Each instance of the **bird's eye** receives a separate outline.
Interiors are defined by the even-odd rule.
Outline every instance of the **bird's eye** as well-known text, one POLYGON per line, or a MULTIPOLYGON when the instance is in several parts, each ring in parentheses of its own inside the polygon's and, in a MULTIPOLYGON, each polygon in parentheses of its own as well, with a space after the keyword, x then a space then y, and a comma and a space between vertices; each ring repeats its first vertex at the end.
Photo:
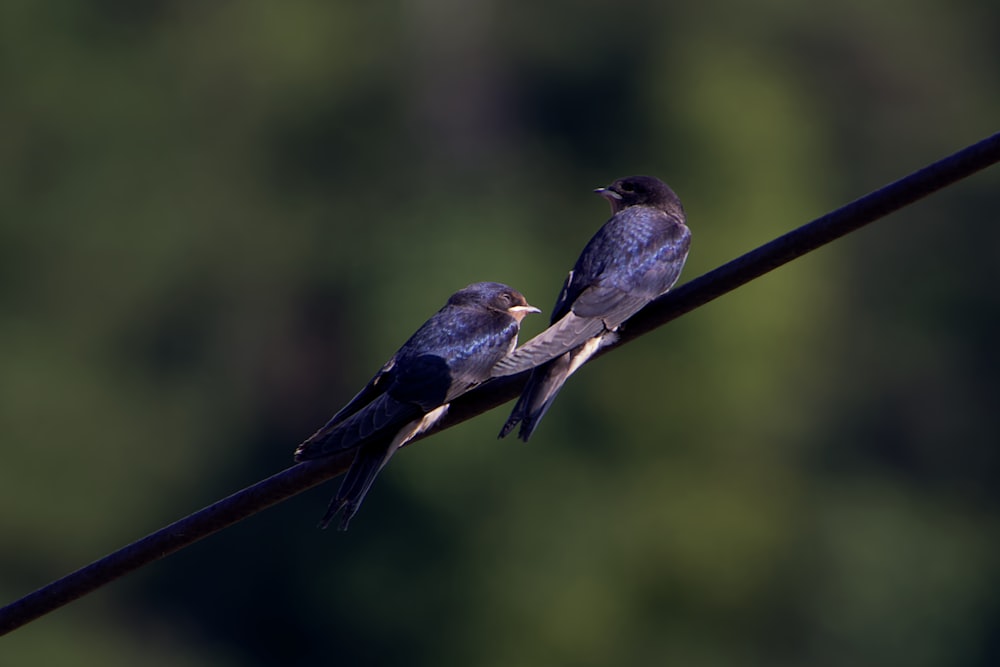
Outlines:
POLYGON ((635 192, 635 188, 633 184, 629 182, 624 182, 619 185, 619 189, 623 192, 630 193, 635 192))
POLYGON ((508 293, 505 292, 500 294, 500 298, 503 303, 506 304, 510 304, 512 300, 512 296, 508 293))

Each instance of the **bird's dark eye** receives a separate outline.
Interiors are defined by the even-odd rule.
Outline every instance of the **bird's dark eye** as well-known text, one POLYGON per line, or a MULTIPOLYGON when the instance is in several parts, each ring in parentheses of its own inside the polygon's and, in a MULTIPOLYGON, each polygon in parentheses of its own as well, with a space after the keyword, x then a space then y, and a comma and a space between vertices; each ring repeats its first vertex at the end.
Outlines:
POLYGON ((500 296, 501 301, 505 304, 510 304, 512 301, 512 295, 508 293, 501 293, 500 296))
POLYGON ((619 185, 619 189, 623 192, 630 193, 635 192, 635 188, 633 184, 629 182, 624 182, 619 185))

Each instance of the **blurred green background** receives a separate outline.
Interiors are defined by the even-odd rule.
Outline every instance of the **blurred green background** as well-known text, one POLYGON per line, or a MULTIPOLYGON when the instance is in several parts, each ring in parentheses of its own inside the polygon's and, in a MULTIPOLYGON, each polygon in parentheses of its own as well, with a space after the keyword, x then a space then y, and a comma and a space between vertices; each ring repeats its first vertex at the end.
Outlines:
MULTIPOLYGON (((591 190, 625 174, 650 173, 669 181, 684 201, 695 240, 683 281, 998 129, 1000 117, 1000 5, 989 0, 802 3, 419 0, 405 3, 103 1, 8 3, 0 7, 0 503, 0 602, 4 603, 290 464, 293 448, 340 407, 450 293, 477 279, 507 281, 547 311, 578 251, 609 214, 591 190)), ((1000 412, 1000 169, 993 168, 747 286, 594 363, 572 380, 529 445, 494 438, 508 411, 503 407, 405 451, 387 468, 347 534, 313 529, 336 483, 304 493, 0 639, 0 665, 596 665, 993 665, 1000 662, 1000 499, 997 425, 1000 412)), ((524 338, 541 330, 547 315, 528 319, 524 338)))

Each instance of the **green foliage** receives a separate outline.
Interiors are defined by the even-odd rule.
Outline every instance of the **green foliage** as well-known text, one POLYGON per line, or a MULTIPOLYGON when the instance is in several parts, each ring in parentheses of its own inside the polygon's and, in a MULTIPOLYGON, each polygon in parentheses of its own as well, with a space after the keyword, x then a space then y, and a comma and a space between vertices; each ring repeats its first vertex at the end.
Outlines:
MULTIPOLYGON (((685 203, 695 241, 683 281, 998 128, 998 7, 985 1, 811 5, 788 3, 457 3, 124 3, 9 3, 0 10, 0 124, 0 432, 6 444, 0 469, 0 601, 6 602, 290 463, 293 447, 341 406, 448 294, 477 279, 506 281, 549 309, 568 268, 608 211, 588 190, 630 173, 654 173, 673 185, 685 203)), ((334 485, 304 493, 0 640, 0 664, 207 664, 620 665, 994 665, 1000 619, 996 421, 1000 180, 994 169, 727 296, 582 370, 568 385, 530 444, 494 440, 507 411, 498 410, 404 451, 383 474, 348 534, 313 530, 334 485)), ((526 321, 525 338, 544 326, 540 316, 526 321)))

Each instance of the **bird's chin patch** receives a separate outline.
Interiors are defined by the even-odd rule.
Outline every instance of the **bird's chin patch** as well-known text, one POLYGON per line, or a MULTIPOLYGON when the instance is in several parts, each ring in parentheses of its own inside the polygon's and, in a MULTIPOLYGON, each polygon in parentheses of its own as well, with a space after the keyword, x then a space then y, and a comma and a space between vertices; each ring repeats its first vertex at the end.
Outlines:
POLYGON ((593 191, 609 202, 613 213, 616 213, 622 209, 622 204, 623 197, 617 192, 608 188, 599 188, 593 191))

